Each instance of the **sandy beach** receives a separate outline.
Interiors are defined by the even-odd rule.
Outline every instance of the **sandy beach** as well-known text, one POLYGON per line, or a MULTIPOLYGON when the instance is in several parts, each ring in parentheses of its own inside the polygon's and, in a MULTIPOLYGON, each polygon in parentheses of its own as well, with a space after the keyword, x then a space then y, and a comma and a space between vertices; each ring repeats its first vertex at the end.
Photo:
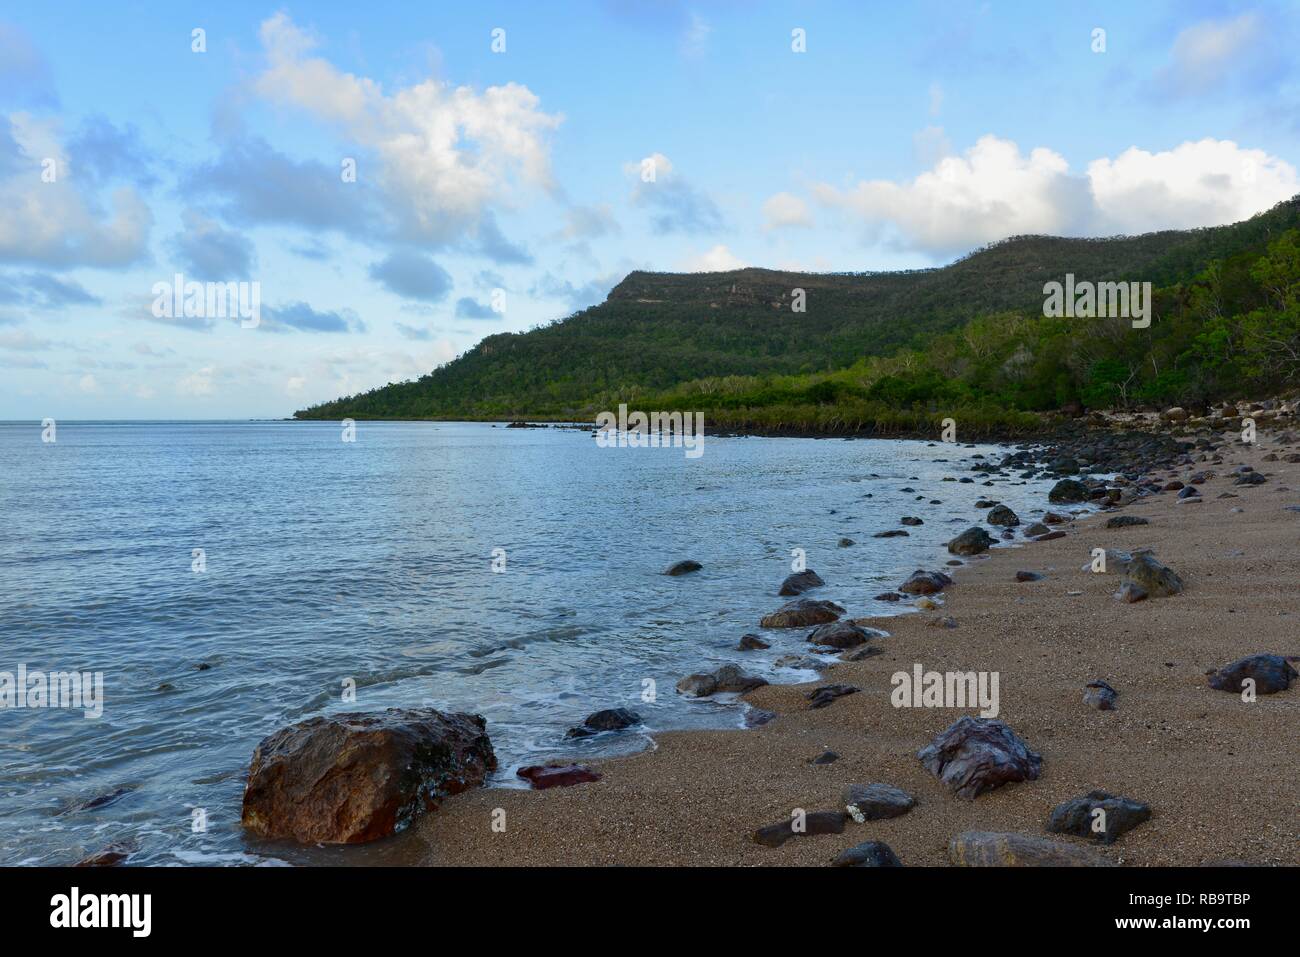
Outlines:
MULTIPOLYGON (((541 791, 481 788, 454 796, 415 826, 428 847, 426 863, 440 865, 826 865, 840 852, 866 840, 886 841, 904 865, 947 865, 949 841, 962 830, 1012 831, 1041 836, 1053 806, 1098 788, 1147 802, 1153 817, 1101 851, 1112 863, 1135 866, 1220 864, 1293 865, 1300 863, 1296 776, 1300 684, 1250 703, 1207 685, 1206 672, 1256 652, 1300 656, 1300 615, 1295 606, 1300 570, 1300 506, 1300 465, 1262 459, 1300 450, 1263 436, 1255 447, 1224 443, 1221 464, 1201 463, 1151 477, 1187 479, 1194 470, 1213 469, 1197 504, 1184 504, 1170 491, 1063 525, 1066 537, 1046 542, 1015 541, 957 566, 940 610, 862 621, 889 633, 871 642, 884 653, 829 668, 812 684, 759 687, 744 699, 778 717, 749 730, 659 733, 653 750, 596 763, 601 781, 541 791), (918 664, 927 670, 999 672, 1001 719, 1043 758, 1041 778, 1004 786, 970 801, 958 797, 922 767, 915 754, 955 720, 979 709, 894 708, 890 675, 918 664), (888 783, 914 795, 918 804, 901 818, 847 824, 843 833, 800 837, 773 849, 753 842, 755 829, 790 818, 792 809, 843 810, 841 794, 847 784, 888 783), (1113 598, 1122 577, 1083 570, 1095 548, 1150 548, 1187 583, 1182 594, 1127 605, 1113 598), (1085 683, 1101 678, 1119 691, 1117 710, 1100 712, 1082 703, 1085 683), (833 682, 862 689, 820 710, 809 710, 807 692, 833 682), (1233 486, 1232 467, 1251 464, 1269 478, 1262 486, 1233 486), (1117 514, 1147 517, 1149 525, 1107 530, 1106 519, 1117 514), (828 748, 841 756, 831 764, 809 763, 828 748), (1016 582, 1017 570, 1041 572, 1042 581, 1016 582), (944 615, 957 620, 954 629, 929 625, 944 615), (492 828, 496 808, 505 811, 505 830, 492 828)), ((1049 502, 1021 521, 1038 521, 1049 502)))

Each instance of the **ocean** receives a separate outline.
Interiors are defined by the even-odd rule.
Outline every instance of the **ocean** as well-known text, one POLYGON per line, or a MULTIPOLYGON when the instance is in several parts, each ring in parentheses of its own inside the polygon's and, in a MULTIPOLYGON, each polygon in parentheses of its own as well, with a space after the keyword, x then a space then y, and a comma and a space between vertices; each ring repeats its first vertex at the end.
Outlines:
POLYGON ((803 630, 761 632, 757 620, 786 601, 775 594, 799 551, 828 584, 809 595, 843 603, 851 617, 907 611, 871 597, 895 587, 916 567, 943 567, 946 540, 983 518, 979 498, 995 498, 1024 515, 1043 506, 1050 481, 1006 475, 992 489, 970 471, 975 456, 998 457, 1005 449, 905 440, 852 440, 707 436, 698 458, 673 448, 603 448, 583 429, 511 429, 478 423, 358 423, 349 443, 339 422, 59 422, 55 442, 43 442, 39 423, 0 423, 0 673, 74 672, 103 677, 102 714, 71 707, 0 708, 0 864, 67 864, 116 843, 130 849, 132 864, 227 865, 407 862, 416 855, 410 834, 363 847, 305 848, 253 838, 238 825, 244 778, 258 740, 287 724, 321 713, 427 706, 483 714, 501 765, 490 785, 518 787, 517 768, 553 757, 584 758, 645 748, 657 730, 743 726, 746 706, 732 698, 684 700, 673 686, 684 675, 732 661, 774 682, 810 681, 814 673, 773 666, 780 654, 809 652, 803 630), (646 728, 584 740, 563 737, 590 712, 614 706, 637 710, 646 728), (874 539, 907 514, 925 519, 906 537, 874 539), (771 650, 738 652, 736 642, 744 632, 762 633, 771 650), (681 578, 660 574, 669 564, 690 557, 705 567, 681 578))

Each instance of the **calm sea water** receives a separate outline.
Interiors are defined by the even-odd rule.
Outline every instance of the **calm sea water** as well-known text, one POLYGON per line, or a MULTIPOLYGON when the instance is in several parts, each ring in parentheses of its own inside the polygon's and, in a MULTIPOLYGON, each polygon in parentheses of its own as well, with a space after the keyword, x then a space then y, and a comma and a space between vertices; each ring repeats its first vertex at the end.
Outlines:
POLYGON ((302 849, 250 838, 238 825, 244 777, 257 741, 287 723, 326 712, 424 705, 483 713, 502 765, 494 784, 517 787, 514 769, 552 756, 585 756, 646 747, 654 730, 741 725, 745 706, 733 701, 686 701, 673 692, 679 676, 733 660, 774 681, 809 680, 811 673, 772 668, 779 654, 808 651, 801 630, 768 633, 770 652, 735 652, 737 639, 783 601, 775 593, 797 547, 829 584, 814 595, 840 601, 855 616, 898 610, 870 597, 895 586, 915 567, 941 565, 945 540, 983 515, 972 503, 989 495, 1023 513, 1043 507, 1048 483, 1008 477, 994 489, 942 480, 970 474, 971 456, 1002 450, 919 442, 707 437, 703 457, 689 460, 680 449, 600 449, 587 431, 497 429, 485 424, 359 423, 353 444, 335 423, 65 423, 46 444, 36 423, 0 424, 0 669, 103 672, 106 702, 98 720, 63 709, 0 710, 0 864, 67 864, 117 841, 134 849, 134 864, 367 863, 409 859, 411 835, 361 848, 302 849), (567 742, 562 734, 593 710, 622 705, 640 712, 650 730, 607 740, 567 742), (908 538, 872 539, 906 514, 926 519, 908 538), (704 571, 676 579, 659 572, 683 557, 701 561, 704 571), (657 701, 642 701, 646 678, 657 683, 657 701), (206 571, 193 571, 194 549, 203 549, 206 571), (495 549, 505 549, 505 570, 493 572, 495 549), (347 680, 356 684, 356 702, 342 700, 347 680), (206 831, 193 830, 195 809, 202 809, 206 831))

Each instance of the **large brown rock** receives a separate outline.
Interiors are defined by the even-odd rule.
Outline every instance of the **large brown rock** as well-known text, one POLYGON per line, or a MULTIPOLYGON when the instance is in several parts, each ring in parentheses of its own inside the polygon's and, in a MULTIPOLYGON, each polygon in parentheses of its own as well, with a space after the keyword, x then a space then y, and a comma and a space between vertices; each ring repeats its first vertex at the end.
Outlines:
POLYGON ((481 716, 461 713, 445 714, 433 709, 393 709, 372 713, 350 713, 315 717, 281 729, 263 740, 254 751, 243 802, 242 825, 267 838, 288 838, 304 843, 358 843, 381 838, 405 827, 415 816, 436 806, 441 798, 480 785, 497 762, 481 716))
POLYGON ((949 858, 954 865, 984 867, 1067 867, 1110 866, 1110 862, 1102 855, 1092 848, 1025 834, 969 831, 955 836, 949 844, 949 858))
POLYGON ((1037 779, 1041 769, 1041 756, 1030 749, 1005 723, 996 720, 964 716, 951 725, 917 754, 924 768, 946 783, 958 796, 970 799, 1006 783, 1037 779))
POLYGON ((760 622, 762 628, 785 628, 817 625, 837 620, 845 613, 845 608, 831 601, 807 599, 797 599, 785 604, 775 612, 763 617, 760 622))
POLYGON ((943 591, 945 587, 953 584, 953 580, 943 572, 918 569, 897 589, 905 594, 922 595, 928 595, 943 591))

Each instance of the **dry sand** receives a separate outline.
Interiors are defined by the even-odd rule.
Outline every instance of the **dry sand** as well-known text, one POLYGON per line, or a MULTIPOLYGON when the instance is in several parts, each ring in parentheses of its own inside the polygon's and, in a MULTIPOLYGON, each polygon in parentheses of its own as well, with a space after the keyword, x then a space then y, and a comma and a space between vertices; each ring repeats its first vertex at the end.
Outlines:
POLYGON ((1206 467, 1219 474, 1200 487, 1204 502, 1184 506, 1169 492, 1072 523, 1065 539, 999 549, 956 570, 942 610, 872 621, 890 634, 874 641, 885 653, 860 662, 836 664, 814 684, 760 687, 745 699, 780 716, 751 730, 661 733, 655 750, 597 763, 602 781, 546 791, 483 789, 455 796, 418 825, 433 865, 825 865, 842 850, 869 839, 886 841, 905 865, 947 865, 947 842, 962 830, 1017 831, 1040 835, 1054 805, 1097 788, 1150 803, 1152 818, 1102 853, 1124 865, 1300 864, 1297 773, 1300 684, 1250 703, 1207 686, 1205 671, 1253 653, 1300 654, 1300 513, 1283 507, 1300 503, 1300 465, 1261 462, 1264 453, 1285 451, 1265 436, 1255 449, 1228 446, 1222 464, 1182 469, 1177 478, 1206 467), (890 676, 919 662, 929 671, 999 671, 1001 719, 1044 757, 1039 780, 1008 785, 967 802, 922 769, 915 752, 960 716, 977 711, 891 707, 890 676), (918 805, 899 819, 847 825, 843 834, 799 837, 776 849, 753 843, 754 829, 789 818, 792 809, 842 809, 841 792, 848 783, 890 783, 915 795, 918 805), (1188 584, 1183 594, 1129 605, 1112 598, 1121 578, 1082 571, 1094 547, 1129 549, 1148 546, 1188 584), (1103 677, 1119 692, 1117 711, 1099 712, 1081 703, 1085 683, 1103 677), (826 683, 849 683, 863 691, 810 711, 804 694, 826 683), (1238 463, 1252 464, 1270 478, 1266 485, 1234 487, 1227 473, 1238 463), (1143 515, 1151 525, 1104 530, 1111 514, 1143 515), (841 759, 825 766, 807 763, 828 747, 841 759), (1019 568, 1046 574, 1041 582, 1015 583, 1019 568), (948 614, 959 622, 955 629, 928 627, 926 622, 948 614), (505 832, 493 831, 493 811, 505 810, 505 832))

